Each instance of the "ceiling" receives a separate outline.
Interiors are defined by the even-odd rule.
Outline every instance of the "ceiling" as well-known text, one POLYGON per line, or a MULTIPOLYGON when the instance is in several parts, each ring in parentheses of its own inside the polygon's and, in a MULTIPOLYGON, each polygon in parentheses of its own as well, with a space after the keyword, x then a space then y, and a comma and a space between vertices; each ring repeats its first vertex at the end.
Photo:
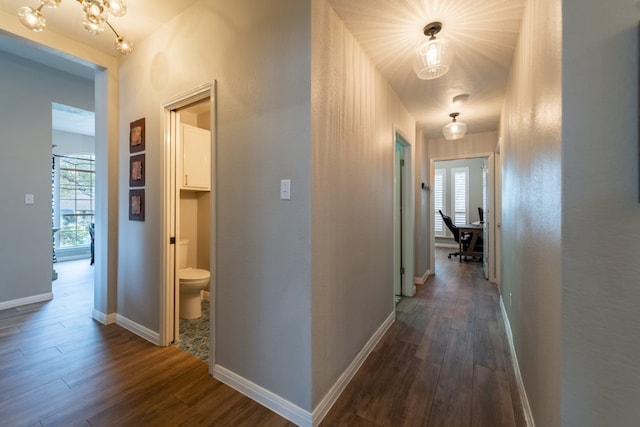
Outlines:
MULTIPOLYGON (((328 0, 411 114, 416 118, 417 124, 428 137, 442 137, 441 128, 450 121, 449 113, 456 111, 461 113, 458 120, 467 123, 469 133, 496 130, 526 0, 328 0), (440 21, 444 25, 437 38, 447 38, 455 51, 455 57, 449 73, 435 80, 419 80, 412 69, 412 55, 417 44, 425 40, 422 27, 433 21, 440 21), (453 108, 452 97, 464 93, 469 94, 468 100, 463 106, 453 108)), ((127 16, 109 20, 117 31, 135 44, 141 42, 150 33, 199 0, 129 0, 127 16)), ((106 32, 98 36, 89 35, 81 26, 81 9, 76 1, 65 0, 58 9, 44 9, 48 29, 77 40, 110 54, 114 54, 113 35, 106 32)), ((14 15, 22 5, 37 6, 40 0, 1 0, 0 9, 14 15)), ((0 40, 0 49, 11 50, 6 41, 0 40)))

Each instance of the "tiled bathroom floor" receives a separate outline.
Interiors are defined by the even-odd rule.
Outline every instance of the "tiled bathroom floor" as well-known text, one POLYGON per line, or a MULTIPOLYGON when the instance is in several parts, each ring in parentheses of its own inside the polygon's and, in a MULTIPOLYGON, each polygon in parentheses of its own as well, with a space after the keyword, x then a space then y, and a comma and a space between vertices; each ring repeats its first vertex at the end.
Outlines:
POLYGON ((179 334, 180 338, 180 342, 176 343, 175 346, 207 362, 209 354, 209 300, 202 299, 202 316, 198 319, 190 320, 180 319, 180 329, 179 334))

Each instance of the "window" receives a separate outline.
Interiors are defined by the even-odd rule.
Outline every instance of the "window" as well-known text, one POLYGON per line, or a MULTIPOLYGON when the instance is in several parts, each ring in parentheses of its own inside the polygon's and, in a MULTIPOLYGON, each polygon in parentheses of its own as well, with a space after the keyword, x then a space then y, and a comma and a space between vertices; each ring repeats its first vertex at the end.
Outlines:
POLYGON ((60 228, 59 238, 56 242, 58 248, 69 248, 90 245, 91 240, 89 232, 89 225, 94 222, 95 196, 95 167, 94 154, 74 154, 65 156, 57 156, 58 163, 57 176, 54 192, 57 196, 54 205, 54 211, 57 211, 60 228))
POLYGON ((435 169, 434 186, 434 218, 435 236, 446 236, 446 229, 439 211, 444 209, 445 185, 445 179, 446 169, 435 169))
POLYGON ((455 225, 460 225, 468 223, 468 190, 469 186, 468 177, 468 167, 451 168, 451 175, 453 191, 452 198, 452 203, 453 221, 455 225))

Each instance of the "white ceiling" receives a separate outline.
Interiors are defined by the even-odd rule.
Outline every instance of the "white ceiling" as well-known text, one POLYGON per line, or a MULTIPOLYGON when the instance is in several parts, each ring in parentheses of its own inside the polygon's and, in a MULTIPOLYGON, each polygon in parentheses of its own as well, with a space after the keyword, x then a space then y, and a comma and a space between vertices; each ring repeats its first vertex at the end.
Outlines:
MULTIPOLYGON (((496 130, 515 46, 518 38, 525 0, 328 0, 408 109, 428 136, 441 137, 441 127, 450 121, 449 114, 454 111, 451 100, 456 95, 468 92, 469 98, 465 105, 454 110, 461 112, 459 120, 467 123, 469 133, 496 130), (454 61, 448 74, 435 80, 419 80, 412 70, 412 56, 415 46, 426 38, 421 30, 431 21, 441 21, 444 27, 438 37, 448 38, 456 52, 454 61)), ((128 0, 126 17, 110 19, 115 29, 135 44, 139 43, 156 29, 199 0, 128 0)), ((106 32, 98 36, 89 35, 81 26, 81 9, 75 0, 65 0, 58 9, 44 9, 48 29, 114 55, 113 35, 106 32)), ((39 0, 0 0, 0 10, 13 14, 23 5, 38 6, 39 0)), ((10 50, 6 42, 0 41, 0 49, 10 50)))

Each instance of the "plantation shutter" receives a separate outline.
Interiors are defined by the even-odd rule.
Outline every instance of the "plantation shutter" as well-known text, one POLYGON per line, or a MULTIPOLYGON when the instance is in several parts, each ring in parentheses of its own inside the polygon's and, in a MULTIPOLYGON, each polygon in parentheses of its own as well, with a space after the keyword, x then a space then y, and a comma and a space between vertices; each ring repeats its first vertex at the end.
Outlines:
POLYGON ((434 220, 435 236, 445 236, 445 227, 441 216, 438 211, 444 209, 445 185, 445 169, 435 169, 434 186, 434 220))
POLYGON ((459 225, 466 224, 468 221, 468 167, 464 167, 462 168, 452 168, 451 172, 453 188, 453 195, 452 199, 453 207, 453 218, 454 224, 459 225))

